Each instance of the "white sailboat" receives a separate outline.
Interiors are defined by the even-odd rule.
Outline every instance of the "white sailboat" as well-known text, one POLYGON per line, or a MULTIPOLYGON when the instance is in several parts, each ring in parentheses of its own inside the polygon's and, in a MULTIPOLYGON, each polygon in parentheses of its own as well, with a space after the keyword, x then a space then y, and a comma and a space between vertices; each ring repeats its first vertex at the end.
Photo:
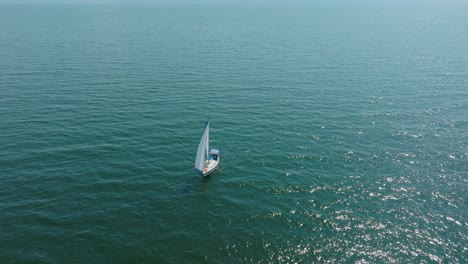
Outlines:
POLYGON ((201 138, 198 148, 195 164, 195 168, 204 176, 211 174, 218 166, 220 161, 219 154, 219 150, 213 149, 208 153, 209 147, 209 120, 208 120, 201 138))

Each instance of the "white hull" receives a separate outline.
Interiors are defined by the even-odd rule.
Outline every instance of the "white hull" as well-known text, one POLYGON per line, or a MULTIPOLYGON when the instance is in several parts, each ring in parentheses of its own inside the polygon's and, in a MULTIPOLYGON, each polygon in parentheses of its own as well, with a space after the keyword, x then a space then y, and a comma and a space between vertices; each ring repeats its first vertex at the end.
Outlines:
POLYGON ((200 171, 200 172, 203 176, 207 176, 214 172, 217 168, 219 165, 220 160, 218 156, 218 158, 219 159, 215 160, 210 159, 206 161, 206 165, 203 171, 200 171))

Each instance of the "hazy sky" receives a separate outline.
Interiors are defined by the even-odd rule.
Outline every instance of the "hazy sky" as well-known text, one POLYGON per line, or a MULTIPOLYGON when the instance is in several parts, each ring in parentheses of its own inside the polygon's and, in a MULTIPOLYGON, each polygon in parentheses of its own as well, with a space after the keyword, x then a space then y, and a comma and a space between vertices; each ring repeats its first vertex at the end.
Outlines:
MULTIPOLYGON (((153 4, 162 3, 175 3, 173 4, 184 3, 198 4, 203 3, 214 3, 218 4, 229 3, 268 3, 295 3, 320 2, 324 1, 327 2, 346 1, 344 0, 0 0, 0 3, 33 4, 38 4, 61 3, 85 3, 89 4, 96 3, 94 4, 108 3, 124 3, 128 4, 135 3, 143 3, 148 4, 155 3, 153 4)), ((364 1, 362 0, 356 0, 359 1, 364 1)))
POLYGON ((426 3, 430 2, 447 3, 462 2, 468 0, 0 0, 0 4, 53 4, 81 3, 92 4, 116 4, 120 3, 129 4, 137 4, 141 3, 148 4, 156 4, 160 3, 171 4, 205 4, 209 3, 218 4, 223 4, 227 3, 232 4, 275 4, 288 5, 302 3, 315 3, 319 2, 324 3, 343 3, 348 4, 368 2, 373 3, 383 2, 384 3, 406 3, 410 2, 417 3, 426 3))
POLYGON ((207 3, 236 3, 241 2, 250 3, 254 2, 265 3, 291 3, 324 2, 379 2, 442 2, 444 1, 449 2, 453 2, 458 0, 0 0, 0 3, 198 3, 202 2, 207 3))

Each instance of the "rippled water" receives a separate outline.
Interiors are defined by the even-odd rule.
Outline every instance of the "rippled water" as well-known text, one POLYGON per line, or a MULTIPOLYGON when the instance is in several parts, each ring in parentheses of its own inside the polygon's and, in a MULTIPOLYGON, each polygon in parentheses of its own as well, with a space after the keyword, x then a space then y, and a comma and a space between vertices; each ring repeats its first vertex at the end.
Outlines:
POLYGON ((463 3, 402 3, 360 4, 260 5, 0 5, 0 145, 0 241, 2 262, 87 263, 200 263, 286 263, 301 262, 352 263, 357 262, 468 263, 468 213, 466 204, 468 184, 468 50, 467 5, 463 3), (215 174, 203 180, 193 169, 195 151, 207 116, 211 119, 211 146, 221 149, 222 168, 215 174))

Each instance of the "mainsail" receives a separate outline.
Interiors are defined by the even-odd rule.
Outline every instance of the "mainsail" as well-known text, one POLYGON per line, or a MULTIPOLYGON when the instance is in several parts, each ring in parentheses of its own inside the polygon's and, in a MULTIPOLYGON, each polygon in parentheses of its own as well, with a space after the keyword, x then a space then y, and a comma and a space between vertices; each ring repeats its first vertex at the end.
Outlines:
POLYGON ((195 163, 195 168, 199 170, 199 171, 203 171, 205 166, 205 161, 206 161, 208 157, 209 143, 209 121, 207 121, 204 131, 199 144, 195 163))

